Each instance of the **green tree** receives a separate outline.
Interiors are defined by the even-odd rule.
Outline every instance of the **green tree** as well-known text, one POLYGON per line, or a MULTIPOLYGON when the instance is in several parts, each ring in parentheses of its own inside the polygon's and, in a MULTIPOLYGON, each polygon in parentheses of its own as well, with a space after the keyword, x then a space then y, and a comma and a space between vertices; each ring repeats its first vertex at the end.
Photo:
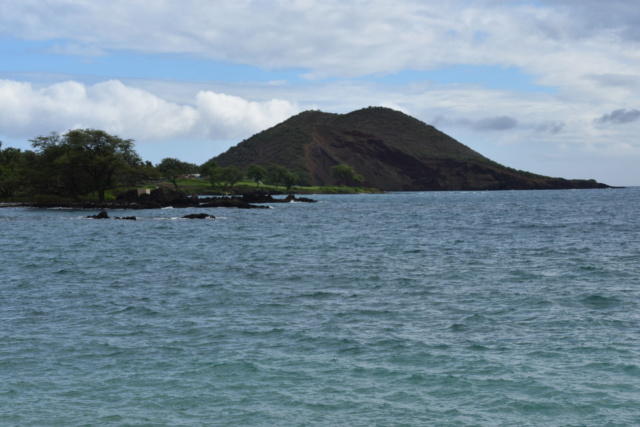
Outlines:
POLYGON ((252 164, 248 167, 246 176, 256 182, 257 186, 259 187, 262 180, 264 180, 267 175, 267 170, 263 167, 256 164, 252 164))
POLYGON ((70 196, 77 200, 81 195, 90 193, 90 179, 82 169, 81 165, 71 164, 68 160, 68 154, 69 148, 65 143, 62 136, 53 132, 47 136, 38 136, 30 141, 35 150, 35 157, 29 162, 29 180, 32 191, 36 194, 50 194, 62 196, 70 196))
POLYGON ((279 165, 272 164, 268 170, 268 178, 271 184, 275 185, 276 188, 283 183, 285 178, 290 171, 284 167, 279 165))
POLYGON ((283 183, 285 186, 287 191, 290 191, 291 187, 297 183, 299 178, 298 179, 298 175, 291 171, 287 171, 283 179, 283 183))
POLYGON ((40 175, 40 179, 50 179, 53 188, 60 188, 75 198, 91 192, 97 192, 100 201, 104 201, 106 190, 115 187, 131 169, 141 166, 141 159, 135 151, 133 141, 129 139, 123 139, 100 130, 90 129, 78 129, 69 131, 61 136, 55 133, 45 137, 41 136, 31 140, 33 146, 39 156, 38 161, 42 167, 45 175, 40 175))
POLYGON ((161 175, 168 180, 175 186, 176 190, 178 189, 177 179, 183 175, 195 172, 197 170, 197 166, 193 164, 186 162, 181 161, 176 158, 163 158, 160 163, 156 166, 161 175))
POLYGON ((348 186, 358 184, 362 184, 364 181, 364 177, 356 172, 352 167, 344 164, 345 163, 331 167, 331 173, 332 177, 339 183, 343 185, 348 186))
POLYGON ((25 181, 24 182, 25 166, 25 156, 20 149, 9 147, 3 150, 2 147, 2 143, 0 140, 0 197, 13 197, 19 190, 23 189, 25 181))
POLYGON ((239 169, 235 166, 231 165, 226 167, 221 168, 217 171, 218 179, 223 192, 227 192, 231 191, 233 187, 243 176, 239 169))
POLYGON ((210 160, 206 162, 200 166, 199 170, 202 176, 209 180, 209 181, 214 189, 218 183, 220 166, 214 160, 210 159, 210 160))
POLYGON ((161 174, 158 170, 152 163, 152 162, 148 160, 143 162, 139 168, 135 170, 133 174, 129 177, 131 182, 130 186, 136 183, 145 181, 158 180, 162 178, 161 174))

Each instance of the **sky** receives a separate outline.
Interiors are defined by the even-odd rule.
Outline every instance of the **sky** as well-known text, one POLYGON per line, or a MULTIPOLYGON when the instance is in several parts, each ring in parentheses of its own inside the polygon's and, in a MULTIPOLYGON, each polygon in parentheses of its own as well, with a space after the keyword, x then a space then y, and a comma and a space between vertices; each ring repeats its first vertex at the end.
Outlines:
POLYGON ((307 109, 344 113, 374 105, 396 109, 432 125, 485 156, 510 167, 555 177, 593 179, 615 186, 640 185, 640 8, 634 0, 281 0, 4 0, 0 1, 0 139, 4 146, 31 149, 30 138, 77 128, 96 128, 133 141, 142 158, 156 163, 168 156, 199 165, 253 135, 307 109))

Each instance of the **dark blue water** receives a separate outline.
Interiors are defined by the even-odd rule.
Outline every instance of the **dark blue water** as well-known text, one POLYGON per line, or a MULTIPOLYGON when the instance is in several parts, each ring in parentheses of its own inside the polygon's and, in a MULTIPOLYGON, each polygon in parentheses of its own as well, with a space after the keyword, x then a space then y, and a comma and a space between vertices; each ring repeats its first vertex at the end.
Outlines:
POLYGON ((357 426, 631 426, 640 424, 640 189, 566 191, 421 193, 317 197, 322 203, 274 205, 270 210, 178 209, 109 212, 113 216, 138 215, 139 221, 90 220, 83 217, 97 212, 0 208, 0 425, 35 426, 120 425, 357 426), (212 220, 182 220, 177 217, 202 210, 219 217, 212 220))

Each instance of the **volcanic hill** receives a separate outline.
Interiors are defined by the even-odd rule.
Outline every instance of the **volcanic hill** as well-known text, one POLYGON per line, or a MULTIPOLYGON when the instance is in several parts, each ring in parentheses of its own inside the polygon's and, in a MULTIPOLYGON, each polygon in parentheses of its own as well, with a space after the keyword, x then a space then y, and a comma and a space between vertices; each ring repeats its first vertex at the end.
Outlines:
POLYGON ((505 167, 485 157, 433 127, 403 113, 383 107, 371 107, 344 114, 338 114, 315 111, 305 111, 273 127, 251 137, 213 159, 223 166, 234 165, 243 170, 253 163, 265 166, 276 163, 298 173, 301 185, 334 185, 330 170, 332 166, 343 163, 350 166, 365 179, 363 186, 389 191, 545 189, 596 188, 609 187, 592 180, 571 180, 542 176, 505 167))

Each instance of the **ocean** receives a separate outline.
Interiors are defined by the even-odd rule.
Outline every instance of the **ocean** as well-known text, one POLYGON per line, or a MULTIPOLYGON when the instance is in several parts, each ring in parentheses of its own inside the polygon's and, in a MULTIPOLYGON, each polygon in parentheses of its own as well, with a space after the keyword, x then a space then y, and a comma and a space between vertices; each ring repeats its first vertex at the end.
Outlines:
POLYGON ((7 207, 0 209, 0 426, 640 426, 640 188, 605 190, 399 193, 368 195, 316 195, 317 203, 274 204, 271 209, 172 209, 108 212, 112 216, 138 216, 138 221, 86 219, 96 211, 7 207), (215 215, 217 219, 187 220, 179 217, 200 211, 215 215))

